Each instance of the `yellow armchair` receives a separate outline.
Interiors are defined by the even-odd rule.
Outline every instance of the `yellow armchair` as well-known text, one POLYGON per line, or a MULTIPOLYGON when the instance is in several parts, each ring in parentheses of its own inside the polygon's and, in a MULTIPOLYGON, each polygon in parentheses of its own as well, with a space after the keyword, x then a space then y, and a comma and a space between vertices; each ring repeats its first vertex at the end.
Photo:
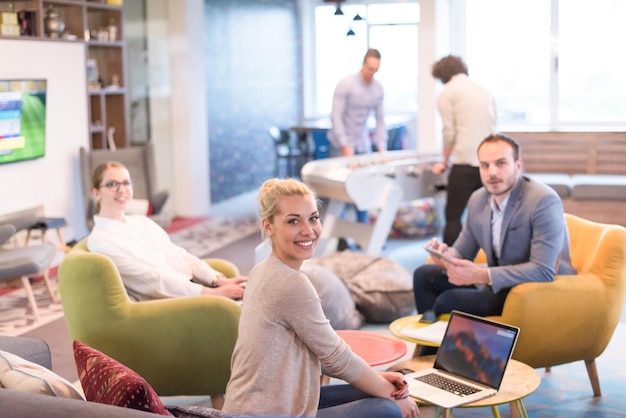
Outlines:
MULTIPOLYGON (((223 395, 230 375, 230 360, 236 339, 241 308, 237 303, 227 298, 218 296, 201 296, 174 298, 139 302, 131 301, 126 292, 117 268, 109 258, 103 255, 89 252, 84 238, 64 258, 59 268, 59 285, 66 321, 71 337, 99 350, 126 365, 144 377, 160 396, 188 395, 210 395, 217 399, 223 395)), ((228 277, 238 275, 237 267, 223 260, 213 260, 212 265, 228 277)))
POLYGON ((517 326, 522 330, 512 357, 535 368, 555 366, 581 360, 585 361, 594 396, 601 396, 600 386, 595 359, 602 354, 609 342, 620 319, 626 296, 626 228, 616 225, 610 225, 592 222, 566 213, 567 225, 570 237, 571 260, 579 275, 558 275, 552 283, 538 282, 521 284, 513 288, 508 295, 501 315, 489 318, 517 326))

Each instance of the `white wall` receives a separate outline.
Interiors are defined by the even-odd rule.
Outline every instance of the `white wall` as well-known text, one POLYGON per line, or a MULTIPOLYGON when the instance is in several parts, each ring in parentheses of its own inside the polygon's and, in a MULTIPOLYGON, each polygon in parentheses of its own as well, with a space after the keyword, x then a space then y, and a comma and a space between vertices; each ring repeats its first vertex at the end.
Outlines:
MULTIPOLYGON (((0 215, 42 205, 45 216, 66 218, 70 226, 62 231, 64 239, 82 238, 87 232, 84 214, 78 159, 80 146, 88 147, 88 125, 85 46, 81 43, 20 40, 0 40, 0 79, 47 79, 46 118, 46 153, 44 158, 30 161, 0 165, 0 182, 2 194, 0 201, 0 215)), ((56 234, 50 234, 52 241, 56 234)))
POLYGON ((203 216, 208 214, 210 206, 209 157, 208 130, 204 64, 202 43, 204 28, 204 0, 181 0, 174 2, 163 0, 146 1, 148 58, 149 71, 151 139, 155 145, 158 171, 157 178, 160 188, 171 191, 165 210, 169 215, 186 216, 203 216))
POLYGON ((210 182, 207 95, 205 86, 204 49, 201 45, 204 38, 204 0, 186 0, 169 3, 169 30, 172 94, 170 103, 172 116, 171 129, 170 153, 175 173, 173 177, 175 213, 180 216, 199 216, 208 214, 210 206, 210 182))
POLYGON ((420 152, 431 153, 440 153, 442 148, 441 121, 435 106, 437 96, 441 85, 431 76, 432 65, 440 58, 450 53, 449 24, 450 2, 455 0, 420 0, 419 48, 418 109, 418 144, 417 148, 420 152))

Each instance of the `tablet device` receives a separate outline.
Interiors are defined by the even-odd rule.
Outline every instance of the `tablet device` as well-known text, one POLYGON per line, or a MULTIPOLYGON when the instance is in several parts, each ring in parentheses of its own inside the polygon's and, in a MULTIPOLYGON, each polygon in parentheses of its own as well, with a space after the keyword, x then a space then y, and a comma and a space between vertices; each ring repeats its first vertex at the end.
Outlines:
POLYGON ((442 259, 442 258, 449 261, 450 260, 453 258, 448 255, 446 255, 435 249, 427 246, 424 246, 424 249, 428 252, 434 257, 438 259, 442 259))

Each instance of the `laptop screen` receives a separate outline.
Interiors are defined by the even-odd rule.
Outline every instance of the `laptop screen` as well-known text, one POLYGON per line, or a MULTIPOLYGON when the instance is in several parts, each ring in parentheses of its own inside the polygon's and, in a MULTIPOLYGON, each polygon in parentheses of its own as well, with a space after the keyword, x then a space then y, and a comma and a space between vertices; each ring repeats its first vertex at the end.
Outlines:
POLYGON ((452 311, 446 332, 436 358, 434 367, 498 390, 502 381, 506 367, 513 351, 519 330, 515 327, 490 321, 486 319, 456 311, 452 311))

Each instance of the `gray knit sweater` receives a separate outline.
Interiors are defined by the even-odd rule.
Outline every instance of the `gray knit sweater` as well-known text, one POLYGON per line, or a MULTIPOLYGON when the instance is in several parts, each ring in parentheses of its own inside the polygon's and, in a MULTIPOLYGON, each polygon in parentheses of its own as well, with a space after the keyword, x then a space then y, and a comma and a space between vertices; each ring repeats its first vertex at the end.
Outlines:
POLYGON ((318 295, 309 280, 302 272, 291 269, 272 254, 250 272, 243 302, 243 310, 239 326, 239 334, 231 362, 232 374, 226 390, 225 412, 254 415, 291 416, 315 416, 318 408, 321 373, 342 379, 350 383, 360 376, 366 365, 335 332, 324 315, 318 295))

